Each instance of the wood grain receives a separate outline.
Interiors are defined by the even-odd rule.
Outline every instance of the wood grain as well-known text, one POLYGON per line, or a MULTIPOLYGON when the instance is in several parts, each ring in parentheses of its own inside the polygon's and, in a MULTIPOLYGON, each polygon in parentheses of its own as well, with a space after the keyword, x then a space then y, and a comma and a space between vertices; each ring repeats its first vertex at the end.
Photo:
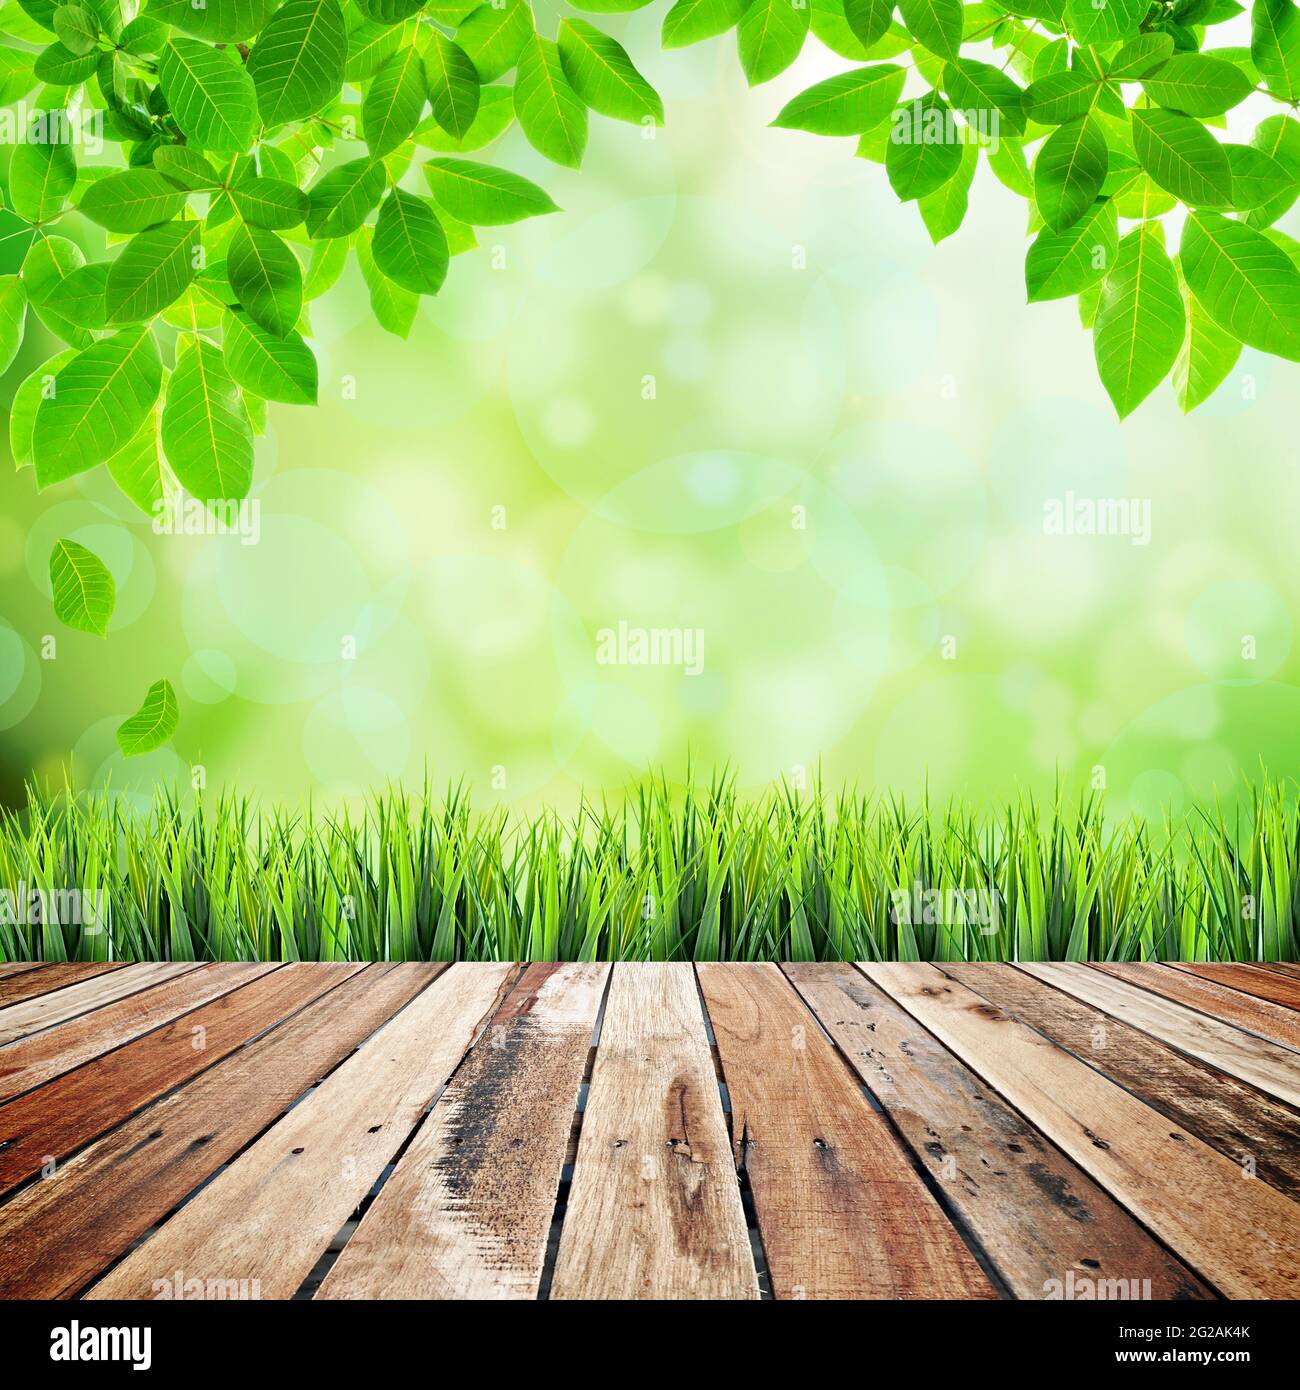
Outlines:
POLYGON ((197 969, 198 962, 155 963, 126 966, 66 985, 0 1011, 0 1046, 41 1030, 52 1027, 150 987, 180 977, 197 969))
MULTIPOLYGON (((22 972, 15 977, 0 982, 0 1040, 9 1041, 3 1030, 14 1027, 13 1019, 19 1015, 11 1015, 10 1011, 46 995, 58 992, 121 972, 127 968, 119 963, 71 963, 49 965, 38 972, 22 972)), ((10 1036, 19 1036, 22 1032, 12 1032, 10 1036)))
POLYGON ((552 1299, 757 1299, 757 1278, 694 973, 688 964, 648 963, 614 966, 551 1290, 552 1299))
POLYGON ((1240 1165, 1252 1165, 1260 1178, 1292 1198, 1300 1199, 1300 1116, 1290 1107, 1196 1059, 1182 1053, 1005 964, 943 965, 941 969, 1003 1010, 1018 1017, 1240 1165))
POLYGON ((292 1104, 446 969, 445 965, 376 964, 353 972, 336 987, 181 1088, 160 1099, 0 1207, 0 1298, 57 1298, 73 1296, 289 1108, 292 1104))
POLYGON ((1169 964, 1178 970, 1293 1010, 1300 1010, 1300 968, 1275 963, 1267 968, 1236 964, 1193 964, 1180 962, 1169 964))
POLYGON ((851 965, 791 963, 783 968, 854 1069, 871 1091, 974 1235, 1013 1295, 1040 1300, 1071 1273, 1091 1279, 1138 1278, 1150 1280, 1151 1295, 1158 1299, 1209 1298, 1213 1293, 1156 1241, 1086 1173, 1051 1144, 895 1002, 851 965))
POLYGON ((929 964, 863 965, 864 972, 970 1066, 1219 1291, 1232 1297, 1294 1298, 1300 1291, 1300 1207, 1268 1185, 1245 1177, 1241 1168, 1189 1132, 1174 1128, 1152 1108, 966 987, 929 964))
MULTIPOLYGON (((1300 1012, 1239 991, 1211 980, 1153 963, 1129 963, 1125 964, 1097 964, 1094 968, 1132 985, 1148 990, 1296 1051, 1300 1046, 1300 1012)), ((1300 1056, 1295 1065, 1300 1066, 1300 1056)))
POLYGON ((493 1020, 488 1034, 459 1068, 317 1292, 316 1298, 536 1299, 574 1111, 609 970, 608 964, 529 965, 493 1020))
POLYGON ((90 1298, 148 1298, 156 1282, 183 1270, 186 1279, 255 1281, 262 1298, 292 1298, 343 1224, 373 1186, 491 1016, 516 973, 514 965, 454 964, 141 1246, 87 1293, 90 1298))
POLYGON ((1046 965, 1025 963, 1016 967, 1171 1045, 1294 1106, 1300 1104, 1300 1060, 1294 1052, 1148 992, 1128 985, 1082 964, 1069 963, 1046 965))
POLYGON ((37 969, 42 968, 42 962, 23 962, 0 962, 0 981, 6 980, 16 975, 37 969))
POLYGON ((5 1101, 112 1050, 197 1007, 277 968, 279 963, 259 964, 209 964, 175 979, 144 990, 58 1026, 24 1038, 0 1048, 0 1101, 5 1101))
POLYGON ((773 1292, 776 1298, 989 1298, 996 1294, 958 1233, 917 1174, 884 1119, 871 1108, 860 1087, 777 966, 770 964, 699 964, 698 972, 731 1103, 731 1127, 736 1156, 748 1173, 773 1292))
POLYGON ((175 1086, 180 1085, 356 972, 360 966, 295 964, 277 970, 105 1056, 96 1059, 0 1107, 0 1192, 6 1191, 95 1138, 175 1086))

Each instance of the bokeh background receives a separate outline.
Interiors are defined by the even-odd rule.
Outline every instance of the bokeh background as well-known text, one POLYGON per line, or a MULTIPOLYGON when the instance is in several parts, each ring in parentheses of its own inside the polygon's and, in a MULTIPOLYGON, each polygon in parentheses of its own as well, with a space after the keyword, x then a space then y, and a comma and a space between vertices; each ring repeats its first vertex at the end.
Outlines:
MULTIPOLYGON (((1110 805, 1154 815, 1231 797, 1262 768, 1290 777, 1299 753, 1297 367, 1247 351, 1215 400, 1184 419, 1167 386, 1121 425, 1101 390, 1074 302, 1024 304, 1025 206, 981 165, 962 232, 934 249, 914 205, 899 206, 880 166, 853 158, 854 143, 764 128, 790 94, 848 64, 813 40, 790 73, 750 93, 729 39, 661 55, 659 7, 609 22, 665 97, 669 124, 655 135, 596 117, 580 175, 546 164, 514 130, 488 155, 544 184, 564 213, 482 233, 404 343, 376 328, 356 269, 311 310, 323 381, 319 410, 275 406, 257 459, 262 538, 156 536, 99 471, 38 497, 31 473, 4 468, 0 544, 0 797, 17 803, 26 775, 141 790, 204 769, 208 786, 236 785, 265 798, 328 804, 396 779, 469 780, 480 805, 571 805, 579 790, 619 792, 648 768, 731 767, 742 789, 820 772, 827 784, 968 796, 989 807, 1015 789, 1087 785, 1103 766, 1110 805), (107 642, 59 628, 49 605, 48 552, 60 535, 90 545, 114 570, 120 599, 107 642), (597 664, 597 632, 619 624, 704 630, 705 671, 597 664), (1045 535, 1044 502, 1066 495, 1149 501, 1152 539, 1045 535), (112 734, 158 676, 172 679, 183 705, 174 746, 124 764, 112 734)), ((29 342, 0 394, 8 395, 41 356, 29 342)))

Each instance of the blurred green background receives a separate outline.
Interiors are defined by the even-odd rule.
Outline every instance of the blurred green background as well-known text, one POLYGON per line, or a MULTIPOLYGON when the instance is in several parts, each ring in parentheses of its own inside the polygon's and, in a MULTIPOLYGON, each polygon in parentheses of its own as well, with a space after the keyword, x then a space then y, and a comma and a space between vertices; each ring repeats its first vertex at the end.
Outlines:
MULTIPOLYGON (((780 80, 747 92, 730 39, 662 55, 658 9, 608 23, 667 100, 668 128, 655 134, 599 119, 580 175, 546 164, 514 129, 487 155, 544 184, 564 213, 482 233, 404 343, 375 327, 357 269, 311 310, 323 381, 319 410, 276 407, 258 454, 261 538, 156 536, 100 471, 38 497, 31 474, 6 470, 0 528, 0 797, 15 804, 27 774, 140 790, 203 767, 208 787, 236 785, 267 798, 330 804, 392 779, 470 780, 480 805, 572 805, 579 787, 617 793, 649 767, 730 766, 745 789, 783 777, 967 797, 990 807, 1016 787, 1086 786, 1103 767, 1110 806, 1156 814, 1232 796, 1261 766, 1290 777, 1299 753, 1296 367, 1247 351, 1215 400, 1185 419, 1167 386, 1121 426, 1102 392, 1073 301, 1024 305, 1024 204, 980 167, 964 229, 933 249, 914 206, 899 206, 879 166, 852 158, 854 143, 764 128, 789 95, 848 64, 815 42, 780 80), (60 628, 49 605, 48 552, 60 535, 90 545, 115 571, 119 603, 107 643, 60 628), (597 633, 620 625, 703 630, 704 671, 598 663, 597 633), (1151 540, 1046 534, 1044 504, 1067 495, 1149 501, 1151 540), (181 729, 172 748, 123 764, 112 731, 162 675, 182 699, 181 729)), ((41 361, 36 325, 3 393, 41 361)))

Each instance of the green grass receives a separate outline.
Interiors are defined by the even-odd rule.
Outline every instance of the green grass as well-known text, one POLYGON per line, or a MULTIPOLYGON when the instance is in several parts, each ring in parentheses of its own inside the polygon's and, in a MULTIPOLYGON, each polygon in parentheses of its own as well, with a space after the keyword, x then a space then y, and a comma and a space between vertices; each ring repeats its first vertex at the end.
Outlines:
POLYGON ((463 787, 439 797, 390 789, 349 813, 287 812, 232 795, 186 803, 162 793, 145 813, 119 797, 30 792, 26 810, 0 818, 0 959, 813 959, 1297 959, 1300 942, 1300 799, 1295 786, 1263 781, 1235 817, 1201 811, 1156 829, 1137 819, 1108 823, 1096 796, 1039 804, 1027 796, 990 815, 963 804, 909 805, 898 799, 777 789, 746 801, 726 777, 681 788, 648 781, 615 807, 587 801, 572 818, 549 813, 527 820, 472 812, 463 787), (13 911, 33 889, 68 916, 67 888, 101 891, 100 929, 67 922, 15 923, 13 911))

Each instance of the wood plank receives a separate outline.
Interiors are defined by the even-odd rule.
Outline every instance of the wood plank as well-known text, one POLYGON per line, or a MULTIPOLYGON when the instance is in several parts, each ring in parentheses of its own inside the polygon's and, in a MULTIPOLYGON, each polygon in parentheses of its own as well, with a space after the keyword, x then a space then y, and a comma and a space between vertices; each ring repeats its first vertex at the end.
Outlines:
POLYGON ((1285 962, 1270 962, 1266 963, 1260 963, 1259 968, 1283 975, 1292 979, 1300 980, 1300 964, 1285 962))
POLYGON ((885 1120, 869 1104, 856 1081, 776 964, 699 964, 698 972, 730 1099, 732 1143, 748 1174, 773 1293, 776 1298, 992 1298, 995 1291, 955 1228, 916 1173, 885 1120))
POLYGON ((1021 1298, 1040 1299, 1070 1273, 1092 1280, 1147 1279, 1155 1299, 1202 1299, 1214 1295, 1080 1168, 1048 1141, 887 995, 850 965, 789 963, 784 970, 968 1226, 1012 1293, 1021 1298))
POLYGON ((490 1018, 517 972, 512 964, 454 964, 150 1238, 89 1291, 88 1298, 152 1298, 156 1283, 182 1270, 185 1278, 249 1281, 261 1298, 291 1298, 347 1219, 365 1197, 490 1018))
POLYGON ((45 1029, 50 1028, 161 983, 178 978, 199 968, 198 962, 133 964, 65 986, 0 1011, 0 1046, 45 1029))
POLYGON ((756 1299, 759 1288, 693 968, 685 963, 616 964, 612 976, 551 1289, 552 1299, 756 1299))
POLYGON ((15 978, 0 980, 0 1009, 6 1009, 13 1005, 65 987, 122 969, 121 962, 104 963, 66 963, 48 964, 37 974, 23 971, 15 978))
POLYGON ((1293 1010, 1300 1010, 1300 971, 1294 977, 1288 972, 1295 968, 1275 965, 1266 969, 1247 965, 1227 963, 1213 964, 1170 962, 1171 966, 1180 972, 1189 974, 1293 1010))
POLYGON ((6 980, 16 975, 37 969, 42 968, 42 962, 20 962, 0 962, 0 980, 6 980))
POLYGON ((1097 963, 1093 968, 1135 986, 1145 989, 1296 1051, 1300 1049, 1300 1013, 1196 975, 1170 969, 1161 964, 1136 962, 1124 964, 1097 963))
POLYGON ((1240 1165, 1252 1163, 1259 1179, 1300 1200, 1300 1116, 1290 1107, 1196 1059, 1190 1057, 1005 964, 943 965, 941 969, 1003 1010, 1018 1017, 1240 1165))
POLYGON ((56 1027, 29 1036, 0 1048, 0 1101, 7 1100, 110 1051, 215 998, 280 967, 278 961, 266 964, 245 963, 211 964, 142 991, 56 1027))
POLYGON ((535 1299, 538 1293, 570 1130, 609 967, 604 964, 531 964, 492 1021, 489 1037, 468 1054, 318 1290, 316 1298, 535 1299))
POLYGON ((1044 964, 1022 963, 1020 969, 1169 1044, 1292 1105, 1300 1105, 1300 1060, 1294 1052, 1114 979, 1083 964, 1069 963, 1044 964))
POLYGON ((1220 1292, 1231 1297, 1295 1298, 1300 1291, 1300 1206, 1264 1183, 1247 1178, 1240 1167, 1189 1132, 1177 1129, 1137 1098, 930 964, 861 965, 864 972, 942 1041, 1220 1292))
POLYGON ((354 965, 288 964, 103 1057, 92 1061, 0 1107, 0 1193, 5 1192, 92 1140, 177 1085, 182 1084, 362 968, 354 965))
POLYGON ((53 1176, 22 1191, 0 1208, 0 1298, 52 1299, 73 1296, 288 1109, 301 1096, 446 969, 445 965, 372 964, 181 1088, 168 1094, 60 1166, 53 1176))

